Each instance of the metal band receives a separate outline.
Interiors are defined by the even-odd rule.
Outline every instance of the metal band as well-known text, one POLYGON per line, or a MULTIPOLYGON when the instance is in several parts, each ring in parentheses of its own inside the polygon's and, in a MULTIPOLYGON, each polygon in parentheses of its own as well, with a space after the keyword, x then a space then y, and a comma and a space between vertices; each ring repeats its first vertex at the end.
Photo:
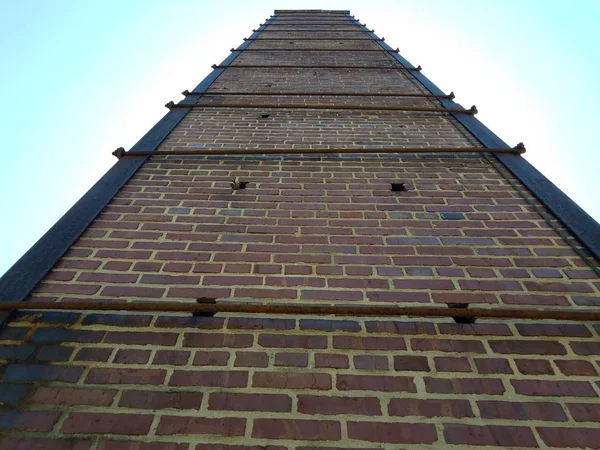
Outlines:
POLYGON ((296 48, 292 49, 280 49, 282 48, 274 49, 265 49, 247 48, 245 49, 231 49, 230 51, 240 51, 267 52, 372 52, 379 53, 398 52, 398 49, 394 50, 376 49, 339 49, 335 48, 323 49, 300 49, 296 48))
POLYGON ((244 68, 267 69, 291 68, 296 69, 296 68, 309 69, 358 69, 395 70, 418 71, 422 70, 421 66, 415 67, 385 66, 355 66, 333 65, 311 66, 313 65, 265 65, 213 65, 212 68, 244 68))
POLYGON ((356 93, 334 92, 300 92, 265 91, 261 92, 229 91, 207 91, 203 93, 201 92, 190 92, 186 90, 181 93, 185 96, 197 95, 202 97, 211 96, 229 96, 233 95, 244 96, 327 96, 362 97, 407 97, 411 98, 415 97, 420 98, 455 98, 454 93, 443 95, 416 93, 356 93))
POLYGON ((15 310, 54 310, 156 312, 205 313, 238 313, 296 315, 328 315, 370 317, 390 317, 407 316, 430 317, 474 318, 579 321, 600 321, 600 311, 596 310, 533 309, 501 308, 477 308, 410 306, 342 306, 299 304, 260 304, 224 302, 217 302, 216 299, 204 298, 195 303, 189 302, 137 302, 115 301, 106 302, 96 301, 44 302, 21 303, 21 302, 0 303, 0 311, 15 310))
POLYGON ((243 103, 221 104, 216 103, 198 104, 181 103, 177 104, 170 102, 165 105, 168 109, 177 108, 255 108, 290 109, 307 109, 330 110, 358 110, 381 111, 407 111, 437 113, 461 113, 475 115, 478 111, 474 105, 470 109, 458 108, 432 108, 414 107, 392 106, 370 106, 348 105, 320 105, 298 104, 261 104, 243 103))
POLYGON ((233 156, 260 155, 316 154, 404 154, 427 153, 515 153, 520 154, 526 152, 524 144, 520 143, 514 148, 457 147, 407 147, 403 148, 399 147, 387 148, 350 148, 342 149, 338 148, 316 149, 248 149, 242 151, 218 148, 214 149, 182 150, 159 150, 143 152, 127 152, 122 148, 115 150, 112 154, 118 158, 122 158, 130 156, 164 156, 185 155, 208 156, 224 155, 233 156))

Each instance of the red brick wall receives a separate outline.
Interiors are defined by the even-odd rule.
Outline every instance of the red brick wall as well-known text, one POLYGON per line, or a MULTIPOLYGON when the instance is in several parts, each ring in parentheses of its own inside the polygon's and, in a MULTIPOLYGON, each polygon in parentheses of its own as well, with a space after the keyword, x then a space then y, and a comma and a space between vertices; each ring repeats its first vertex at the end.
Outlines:
MULTIPOLYGON (((179 314, 137 314, 20 312, 0 330, 2 449, 240 449, 379 448, 552 447, 599 448, 599 324, 479 319, 475 324, 457 324, 451 319, 219 314, 211 318, 179 314)), ((193 301, 206 295, 224 301, 363 305, 473 303, 474 307, 585 308, 599 305, 600 281, 591 269, 520 195, 484 155, 458 154, 211 157, 151 157, 33 292, 29 301, 116 300, 193 301), (230 184, 235 177, 249 182, 246 190, 232 191, 230 184), (406 183, 407 192, 391 192, 391 182, 406 183), (442 213, 463 213, 464 219, 445 220, 442 213)), ((394 111, 257 109, 194 108, 164 142, 160 150, 274 148, 478 146, 476 139, 448 115, 394 111)), ((308 69, 231 69, 226 69, 209 90, 426 93, 407 72, 388 70, 308 69)), ((385 53, 249 52, 237 58, 234 63, 384 64, 385 53)), ((436 100, 371 97, 220 97, 202 97, 201 102, 285 103, 440 106, 436 100)), ((291 37, 330 36, 342 39, 356 33, 293 32, 291 37)), ((286 41, 254 41, 249 48, 283 48, 286 41)), ((324 48, 323 42, 299 40, 293 46, 324 48)), ((339 48, 358 48, 374 42, 346 41, 339 48)))

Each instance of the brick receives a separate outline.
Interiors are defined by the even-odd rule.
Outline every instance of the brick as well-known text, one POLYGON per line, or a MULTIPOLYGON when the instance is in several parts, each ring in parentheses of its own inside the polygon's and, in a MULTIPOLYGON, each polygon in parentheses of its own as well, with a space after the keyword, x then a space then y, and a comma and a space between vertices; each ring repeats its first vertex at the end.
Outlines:
POLYGON ((419 335, 423 334, 428 335, 436 334, 435 326, 431 323, 423 322, 410 322, 388 321, 367 321, 365 323, 366 331, 370 333, 384 333, 406 335, 419 335))
POLYGON ((440 378, 433 378, 425 377, 425 384, 427 393, 458 394, 475 394, 502 395, 505 391, 504 385, 500 379, 488 378, 456 378, 452 379, 440 378))
POLYGON ((65 342, 96 343, 101 341, 105 335, 105 331, 85 330, 75 330, 63 328, 38 328, 33 334, 32 341, 36 343, 56 343, 61 344, 65 342))
POLYGON ((177 317, 163 316, 156 319, 155 326, 158 328, 193 328, 197 330, 200 329, 211 329, 211 330, 223 328, 224 322, 225 322, 223 318, 193 316, 183 317, 177 317))
POLYGON ((31 386, 22 384, 14 384, 5 382, 0 385, 0 404, 7 406, 14 407, 18 407, 25 398, 29 395, 31 390, 31 386))
POLYGON ((58 411, 25 411, 4 409, 0 411, 0 430, 7 431, 21 431, 44 432, 49 432, 57 421, 61 413, 58 411))
POLYGON ((578 422, 600 422, 600 404, 596 403, 568 403, 567 406, 570 413, 574 420, 578 422))
POLYGON ((228 437, 237 436, 242 436, 245 430, 246 420, 241 418, 212 418, 194 417, 172 416, 165 415, 161 417, 156 432, 157 435, 164 435, 168 436, 177 435, 212 435, 228 437))
POLYGON ((109 343, 133 345, 154 345, 171 346, 175 344, 178 337, 178 333, 164 333, 125 331, 115 331, 113 332, 109 331, 106 335, 104 342, 109 343))
POLYGON ((519 333, 523 336, 532 336, 539 337, 543 336, 572 337, 591 337, 592 335, 590 331, 583 324, 516 324, 516 327, 519 333))
POLYGON ((302 389, 331 390, 331 375, 322 373, 295 373, 287 371, 285 372, 255 372, 253 376, 252 387, 261 387, 277 389, 302 389))
POLYGON ((253 336, 249 334, 236 334, 214 333, 185 333, 183 345, 185 347, 216 348, 221 348, 225 347, 230 348, 244 348, 251 347, 253 342, 253 336))
POLYGON ((411 348, 415 351, 439 351, 446 352, 469 353, 486 353, 485 349, 480 341, 470 340, 460 340, 438 339, 428 339, 412 338, 410 342, 411 348))
POLYGON ((78 381, 83 372, 83 368, 74 366, 70 367, 58 366, 50 366, 31 364, 10 364, 4 373, 3 382, 26 382, 49 381, 60 381, 70 383, 74 383, 78 381))
POLYGON ((228 352, 220 351, 197 351, 194 357, 193 361, 193 365, 208 366, 223 366, 227 365, 230 356, 228 352))
POLYGON ((249 286, 259 286, 263 285, 263 277, 253 276, 204 276, 203 283, 205 285, 232 286, 238 286, 242 285, 249 286))
POLYGON ((85 380, 85 384, 141 384, 158 385, 162 384, 166 376, 166 371, 161 369, 144 369, 116 368, 91 368, 85 380))
POLYGON ((0 359, 15 360, 25 360, 29 358, 33 354, 36 349, 36 346, 31 344, 25 344, 19 345, 16 344, 12 345, 0 345, 0 359))
POLYGON ((331 354, 315 354, 315 368, 327 368, 344 369, 349 367, 349 361, 347 355, 335 354, 331 354))
POLYGON ((517 394, 529 396, 583 397, 597 397, 597 395, 589 382, 581 381, 575 381, 555 380, 551 381, 541 380, 510 380, 517 394))
POLYGON ((437 432, 434 425, 430 424, 414 423, 409 424, 401 423, 367 422, 361 422, 349 421, 347 425, 349 438, 365 441, 381 443, 408 444, 432 444, 438 440, 437 432))
POLYGON ((151 364, 160 365, 167 365, 176 366, 183 365, 187 364, 191 353, 187 351, 165 350, 157 350, 151 364))
POLYGON ((598 374, 597 370, 594 367, 589 361, 581 360, 554 360, 555 363, 563 374, 567 376, 597 376, 598 374))
POLYGON ((107 434, 144 435, 148 434, 153 417, 152 415, 136 414, 119 414, 105 413, 83 412, 71 412, 61 427, 61 432, 69 434, 73 433, 100 434, 107 434))
POLYGON ((339 397, 300 395, 298 397, 298 413, 315 415, 319 414, 326 415, 349 414, 374 416, 381 415, 381 407, 378 398, 360 397, 339 397))
POLYGON ((13 322, 23 322, 39 324, 52 324, 73 325, 78 319, 82 315, 78 313, 64 312, 42 311, 19 311, 14 314, 13 322))
POLYGON ((283 367, 308 367, 308 354, 304 353, 277 353, 275 356, 274 366, 283 367))
POLYGON ((352 301, 363 300, 363 293, 355 290, 349 290, 345 291, 341 290, 335 290, 329 289, 325 290, 309 289, 302 289, 300 295, 302 299, 315 300, 333 300, 352 301))
POLYGON ((234 365, 237 367, 260 367, 264 368, 268 366, 269 362, 269 357, 267 353, 263 352, 237 352, 234 365))
POLYGON ((447 292, 445 293, 432 293, 431 296, 435 303, 458 304, 467 304, 484 303, 489 304, 494 303, 498 303, 498 299, 495 294, 487 293, 467 293, 463 292, 459 293, 453 293, 447 292))
POLYGON ((146 391, 140 390, 124 390, 119 401, 119 406, 128 408, 160 410, 163 409, 200 409, 203 394, 199 392, 183 392, 185 391, 169 392, 146 391))
POLYGON ((4 437, 0 439, 0 449, 3 450, 65 450, 88 450, 91 448, 92 442, 90 441, 66 439, 55 439, 21 438, 4 437))
POLYGON ((215 444, 198 444, 195 448, 195 450, 288 450, 287 447, 276 446, 272 445, 262 446, 259 445, 255 446, 237 445, 215 444))
POLYGON ((439 399, 424 399, 396 398, 390 400, 388 411, 390 416, 417 416, 430 418, 435 417, 448 417, 457 418, 474 417, 469 401, 465 400, 439 399))
POLYGON ((364 355, 355 355, 354 358, 354 365, 356 369, 367 370, 387 370, 389 365, 388 363, 388 359, 386 356, 364 355))
POLYGON ((563 428, 537 427, 536 429, 544 443, 550 447, 567 448, 598 448, 598 444, 600 441, 600 429, 596 428, 563 428))
POLYGON ((148 362, 150 357, 151 351, 149 350, 122 349, 121 349, 117 353, 114 358, 113 362, 121 364, 144 364, 148 362))
POLYGON ((143 275, 139 283, 146 284, 157 284, 162 285, 166 284, 189 285, 198 285, 200 282, 200 276, 173 275, 159 274, 161 275, 143 275))
POLYGON ((318 349, 322 349, 327 348, 327 341, 325 336, 307 335, 288 335, 266 334, 260 334, 258 341, 259 345, 264 347, 279 348, 295 348, 318 349))
POLYGON ((438 323, 439 334, 479 336, 512 336, 512 332, 508 326, 504 324, 480 323, 467 324, 451 323, 438 323))
POLYGON ((471 367, 468 359, 461 357, 435 357, 434 362, 436 369, 440 372, 471 372, 471 367))
POLYGON ((554 371, 550 365, 549 361, 540 359, 516 359, 515 363, 520 373, 527 375, 553 375, 554 371))
POLYGON ((311 319, 300 319, 299 324, 301 330, 311 330, 331 332, 332 331, 357 332, 361 330, 360 324, 358 322, 350 320, 333 320, 311 319))
POLYGON ((406 345, 404 339, 393 337, 368 337, 346 336, 334 336, 333 341, 333 347, 337 349, 369 350, 406 350, 406 345))
POLYGON ((513 371, 508 362, 508 360, 500 358, 475 358, 474 362, 478 372, 482 374, 512 374, 513 371))
POLYGON ((138 278, 138 274, 119 274, 111 273, 89 272, 81 272, 77 279, 77 282, 88 282, 109 283, 113 283, 117 284, 124 283, 135 283, 138 278))
POLYGON ((569 305, 569 302, 566 296, 556 295, 538 295, 526 294, 522 295, 514 294, 503 294, 499 297, 501 297, 504 303, 511 304, 541 305, 569 305))
POLYGON ((269 288, 265 289, 257 288, 236 288, 235 292, 235 296, 239 298, 282 299, 296 299, 299 292, 295 289, 277 289, 269 288))
POLYGON ((404 302, 419 303, 430 303, 430 294, 426 292, 404 291, 368 291, 367 296, 370 301, 377 302, 387 302, 400 303, 404 302))
POLYGON ((101 440, 98 444, 97 450, 189 450, 188 444, 179 444, 171 442, 140 442, 108 440, 101 440))
POLYGON ((522 420, 562 421, 567 421, 568 419, 563 409, 559 403, 541 402, 521 402, 499 401, 478 401, 477 403, 482 418, 489 419, 522 420))
POLYGON ((591 286, 586 283, 580 282, 545 282, 523 281, 526 290, 534 292, 551 292, 555 293, 559 292, 574 293, 572 292, 592 293, 594 292, 591 286))
POLYGON ((592 355, 600 355, 600 342, 571 342, 570 345, 572 349, 575 354, 587 356, 592 355))
POLYGON ((416 392, 416 387, 411 377, 395 376, 348 375, 338 374, 337 379, 337 388, 342 391, 353 390, 364 390, 390 392, 416 392))
POLYGON ((94 295, 100 290, 100 286, 91 284, 84 284, 80 283, 76 284, 56 283, 51 284, 42 282, 36 289, 36 293, 53 294, 62 294, 85 295, 94 295))
POLYGON ((161 298, 167 289, 163 288, 158 288, 135 286, 105 286, 100 293, 101 296, 108 297, 127 297, 150 298, 161 298))
POLYGON ((459 285, 462 289, 466 290, 483 291, 523 291, 523 288, 520 283, 516 281, 504 280, 460 280, 459 285))
POLYGON ((84 347, 79 350, 75 355, 74 360, 79 361, 88 361, 103 362, 107 362, 113 350, 112 348, 88 348, 84 347))
POLYGON ((526 427, 488 425, 484 426, 468 425, 444 425, 444 436, 448 444, 459 445, 470 445, 483 446, 488 445, 492 446, 513 447, 538 447, 536 440, 530 428, 526 427))
POLYGON ((225 371, 219 370, 203 371, 181 370, 175 370, 172 375, 169 382, 169 386, 195 386, 218 387, 246 387, 248 383, 248 372, 244 371, 225 371))
POLYGON ((429 372, 430 368, 427 357, 421 356, 395 355, 394 358, 394 370, 399 371, 420 371, 429 372))
POLYGON ((47 387, 39 386, 33 393, 28 402, 37 404, 58 405, 65 405, 69 406, 78 405, 101 406, 110 406, 117 391, 100 389, 86 388, 47 387))
POLYGON ((454 283, 450 280, 442 280, 436 279, 420 280, 414 279, 402 280, 394 279, 394 285, 395 289, 404 290, 454 290, 455 288, 454 283))
POLYGON ((288 395, 274 394, 249 394, 239 393, 217 392, 210 394, 208 405, 210 410, 252 411, 281 412, 291 412, 291 407, 292 403, 291 399, 288 395))
POLYGON ((296 322, 294 319, 281 319, 269 318, 247 317, 232 317, 228 319, 227 328, 232 329, 257 330, 269 329, 276 330, 289 330, 295 328, 296 322))
POLYGON ((147 327, 151 322, 153 317, 149 315, 134 315, 112 314, 102 314, 95 313, 91 314, 87 314, 83 319, 81 324, 85 325, 106 325, 110 326, 131 328, 136 327, 147 327))
POLYGON ((278 419, 255 419, 252 434, 252 438, 277 439, 306 440, 333 441, 341 440, 341 431, 339 422, 332 421, 316 420, 278 419))

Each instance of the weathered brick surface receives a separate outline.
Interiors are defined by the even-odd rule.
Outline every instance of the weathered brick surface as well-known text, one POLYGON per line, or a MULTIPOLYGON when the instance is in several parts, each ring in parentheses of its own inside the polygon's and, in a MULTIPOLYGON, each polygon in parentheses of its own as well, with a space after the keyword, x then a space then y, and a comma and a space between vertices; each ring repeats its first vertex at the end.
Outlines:
MULTIPOLYGON (((197 317, 186 314, 32 312, 15 313, 0 329, 1 449, 185 450, 427 448, 513 447, 598 448, 600 325, 506 319, 460 324, 450 318, 277 316, 238 314, 197 317)), ((271 303, 417 305, 471 304, 477 307, 589 308, 600 305, 600 281, 587 265, 481 154, 452 154, 152 157, 144 164, 35 289, 28 301, 116 300, 193 302, 200 297, 271 303), (245 190, 231 191, 234 178, 249 182, 245 190), (404 183, 408 191, 391 192, 390 183, 404 183), (443 213, 463 214, 456 220, 445 220, 443 213)), ((213 95, 228 91, 307 91, 320 96, 205 95, 163 142, 159 149, 267 149, 410 147, 467 147, 480 145, 452 116, 419 112, 264 108, 258 104, 441 106, 438 100, 415 97, 329 96, 325 93, 427 93, 408 71, 377 69, 228 68, 224 70, 208 89, 213 95), (258 106, 247 110, 230 106, 242 102, 258 106)), ((252 50, 236 58, 233 64, 391 65, 394 61, 384 52, 344 52, 339 50, 381 48, 342 14, 321 12, 276 17, 270 30, 249 44, 252 50), (301 20, 330 23, 303 27, 314 31, 283 31, 282 23, 301 20)), ((544 209, 517 180, 511 179, 534 204, 544 209)))

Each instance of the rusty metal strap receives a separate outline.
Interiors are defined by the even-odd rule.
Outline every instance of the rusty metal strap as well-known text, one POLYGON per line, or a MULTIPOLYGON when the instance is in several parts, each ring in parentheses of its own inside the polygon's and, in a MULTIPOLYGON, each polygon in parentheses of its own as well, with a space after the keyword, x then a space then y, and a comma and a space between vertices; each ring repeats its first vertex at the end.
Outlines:
POLYGON ((270 38, 259 37, 255 38, 243 38, 244 41, 271 41, 269 40, 278 41, 292 41, 303 40, 318 41, 322 40, 324 41, 333 40, 356 41, 385 41, 384 37, 380 39, 362 38, 337 38, 333 37, 327 38, 316 38, 298 37, 276 38, 270 38))
POLYGON ((458 108, 430 108, 418 107, 381 105, 381 106, 343 105, 328 105, 292 104, 240 103, 233 103, 229 104, 223 103, 190 104, 184 103, 177 104, 170 102, 165 105, 168 109, 177 108, 262 108, 285 109, 307 109, 330 110, 358 110, 381 111, 401 111, 418 112, 441 113, 462 113, 474 115, 478 112, 474 105, 470 109, 458 108))
MULTIPOLYGON (((322 29, 284 29, 274 30, 276 29, 271 30, 267 29, 261 30, 251 30, 254 32, 259 31, 263 33, 266 32, 299 32, 297 31, 306 32, 323 32, 336 33, 345 32, 360 33, 364 33, 365 31, 370 32, 374 32, 374 30, 364 30, 358 27, 354 30, 350 30, 322 29)), ((282 26, 284 25, 279 25, 282 26)))
POLYGON ((212 303, 213 299, 203 299, 201 303, 173 302, 144 302, 98 301, 50 302, 45 301, 15 302, 0 302, 0 311, 27 310, 62 310, 95 311, 207 313, 240 313, 294 315, 318 315, 394 317, 404 316, 419 317, 444 317, 544 320, 589 321, 600 321, 600 310, 530 309, 500 308, 432 307, 394 306, 345 306, 290 304, 260 304, 217 302, 212 303))
POLYGON ((394 50, 378 49, 350 49, 328 48, 310 49, 312 48, 271 48, 273 49, 263 48, 261 49, 255 48, 237 49, 233 48, 229 50, 232 52, 238 51, 239 52, 249 52, 247 51, 256 52, 359 52, 390 53, 398 53, 399 49, 394 50))
POLYGON ((306 96, 336 96, 359 97, 389 97, 442 98, 455 99, 454 93, 440 95, 427 93, 372 93, 368 92, 356 93, 334 92, 324 92, 282 91, 223 91, 201 92, 192 92, 185 90, 182 95, 187 96, 196 95, 205 97, 208 96, 229 96, 233 95, 246 96, 306 96))
POLYGON ((299 68, 304 69, 354 69, 352 70, 361 69, 394 70, 416 71, 418 72, 423 69, 420 65, 415 68, 396 66, 361 66, 339 65, 265 65, 215 65, 210 66, 214 69, 228 69, 232 68, 237 69, 246 69, 250 68, 257 69, 295 69, 299 68))
POLYGON ((118 158, 130 156, 138 157, 142 156, 175 155, 190 155, 207 156, 224 155, 235 156, 264 155, 285 155, 308 154, 372 154, 441 153, 509 153, 520 154, 525 153, 525 146, 521 142, 513 148, 457 147, 443 147, 439 148, 433 147, 384 148, 375 149, 371 148, 358 148, 342 149, 338 148, 316 149, 248 149, 241 151, 218 148, 214 149, 180 150, 164 150, 127 152, 122 147, 115 150, 112 154, 118 158))

